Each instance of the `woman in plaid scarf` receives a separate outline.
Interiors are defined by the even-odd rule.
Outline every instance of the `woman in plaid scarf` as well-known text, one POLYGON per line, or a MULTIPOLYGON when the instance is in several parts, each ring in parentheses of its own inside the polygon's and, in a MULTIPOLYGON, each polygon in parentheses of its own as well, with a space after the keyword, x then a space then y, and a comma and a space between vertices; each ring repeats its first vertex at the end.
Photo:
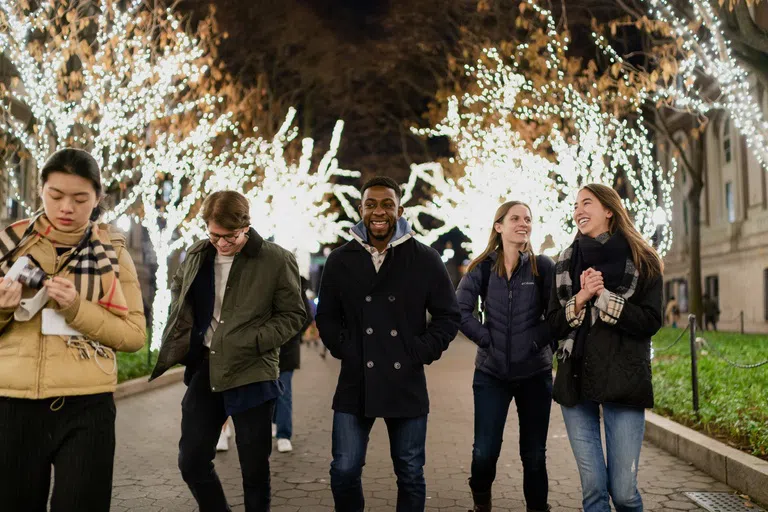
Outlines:
POLYGON ((53 512, 85 511, 104 512, 109 511, 115 443, 115 406, 112 395, 117 383, 115 351, 136 351, 143 346, 146 335, 141 295, 134 265, 124 245, 124 237, 97 223, 102 189, 98 165, 91 155, 82 150, 64 149, 53 154, 42 168, 40 180, 43 211, 0 232, 0 465, 5 471, 0 483, 0 504, 9 512, 47 510, 52 465, 56 470, 51 506, 53 512), (27 257, 45 276, 43 281, 5 278, 14 262, 23 257, 27 257), (38 306, 28 306, 37 300, 38 306))
POLYGON ((590 184, 579 191, 573 216, 579 232, 572 245, 561 254, 556 267, 556 285, 553 290, 547 317, 555 339, 560 340, 558 354, 559 363, 552 396, 561 406, 571 446, 580 472, 584 512, 610 512, 609 497, 618 512, 643 511, 643 503, 637 488, 637 473, 644 430, 644 409, 653 407, 650 356, 651 338, 662 325, 662 260, 634 226, 616 191, 604 185, 590 184), (600 425, 601 408, 605 427, 607 464, 603 453, 600 425))

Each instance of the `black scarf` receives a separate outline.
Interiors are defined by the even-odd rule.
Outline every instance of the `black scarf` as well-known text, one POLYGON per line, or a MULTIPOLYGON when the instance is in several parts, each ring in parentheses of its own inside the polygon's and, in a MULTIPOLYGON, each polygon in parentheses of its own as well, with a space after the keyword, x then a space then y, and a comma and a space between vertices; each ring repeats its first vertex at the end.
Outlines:
MULTIPOLYGON (((617 232, 612 235, 605 233, 594 238, 583 235, 578 235, 572 246, 561 254, 556 270, 558 298, 563 306, 580 291, 580 277, 583 271, 592 268, 602 273, 606 289, 628 298, 634 293, 637 283, 638 274, 633 262, 631 250, 628 242, 621 232, 617 232)), ((565 357, 569 354, 577 358, 582 357, 586 338, 593 322, 592 300, 585 307, 585 318, 581 325, 569 334, 566 340, 565 357), (568 340, 572 340, 572 350, 568 349, 568 340)))

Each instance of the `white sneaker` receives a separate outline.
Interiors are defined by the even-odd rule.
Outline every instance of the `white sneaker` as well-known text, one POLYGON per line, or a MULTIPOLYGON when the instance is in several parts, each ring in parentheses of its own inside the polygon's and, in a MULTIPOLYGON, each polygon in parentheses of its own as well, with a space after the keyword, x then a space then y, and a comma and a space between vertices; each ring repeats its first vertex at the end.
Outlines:
POLYGON ((293 449, 291 441, 288 439, 278 439, 277 442, 277 449, 279 453, 291 452, 293 449))
POLYGON ((221 431, 219 439, 216 448, 216 452, 225 451, 229 451, 229 435, 226 429, 221 431))
POLYGON ((272 438, 275 438, 277 433, 277 425, 274 423, 272 423, 272 438))

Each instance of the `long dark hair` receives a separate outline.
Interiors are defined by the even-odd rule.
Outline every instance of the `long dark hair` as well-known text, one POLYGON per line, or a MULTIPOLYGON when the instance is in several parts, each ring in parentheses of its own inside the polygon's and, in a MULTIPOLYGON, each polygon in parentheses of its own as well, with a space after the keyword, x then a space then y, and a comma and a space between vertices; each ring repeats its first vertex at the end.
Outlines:
POLYGON ((646 277, 653 277, 661 275, 664 269, 663 262, 657 252, 643 237, 634 225, 618 193, 611 187, 600 184, 588 184, 582 188, 587 189, 595 196, 602 206, 613 213, 609 220, 609 232, 612 236, 617 230, 622 233, 628 242, 632 253, 633 261, 640 274, 646 277))
MULTIPOLYGON (((497 252, 497 258, 493 268, 500 277, 505 275, 503 251, 503 244, 500 233, 495 230, 496 223, 503 223, 504 218, 512 207, 519 205, 525 206, 532 215, 531 208, 525 203, 521 201, 508 201, 499 206, 494 217, 494 222, 491 228, 488 244, 483 252, 470 263, 467 269, 467 273, 470 272, 483 261, 493 252, 497 252)), ((538 272, 535 255, 529 240, 525 245, 524 252, 529 253, 532 268, 534 276, 539 276, 538 272)))
POLYGON ((57 172, 78 176, 90 181, 96 193, 98 202, 90 217, 90 221, 96 221, 100 217, 104 210, 102 203, 102 188, 101 175, 98 164, 91 154, 84 150, 73 148, 64 148, 55 152, 47 159, 40 172, 41 186, 46 183, 50 174, 57 172))

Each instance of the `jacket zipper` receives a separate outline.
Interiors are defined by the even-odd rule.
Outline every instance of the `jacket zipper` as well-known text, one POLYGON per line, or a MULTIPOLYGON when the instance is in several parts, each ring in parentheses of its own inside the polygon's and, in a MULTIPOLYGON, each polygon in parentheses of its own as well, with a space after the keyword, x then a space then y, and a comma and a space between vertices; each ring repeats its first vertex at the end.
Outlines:
POLYGON ((507 329, 506 344, 507 351, 506 352, 506 376, 508 377, 510 373, 511 369, 511 346, 512 308, 512 304, 513 292, 511 288, 511 279, 507 281, 508 295, 507 329))
MULTIPOLYGON (((44 370, 43 372, 45 350, 46 348, 45 337, 41 332, 39 339, 40 345, 38 353, 38 373, 37 377, 35 399, 39 398, 41 393, 41 384, 44 377, 44 370)), ((51 246, 54 253, 54 273, 57 274, 59 270, 59 266, 61 258, 56 251, 55 247, 51 246)))

